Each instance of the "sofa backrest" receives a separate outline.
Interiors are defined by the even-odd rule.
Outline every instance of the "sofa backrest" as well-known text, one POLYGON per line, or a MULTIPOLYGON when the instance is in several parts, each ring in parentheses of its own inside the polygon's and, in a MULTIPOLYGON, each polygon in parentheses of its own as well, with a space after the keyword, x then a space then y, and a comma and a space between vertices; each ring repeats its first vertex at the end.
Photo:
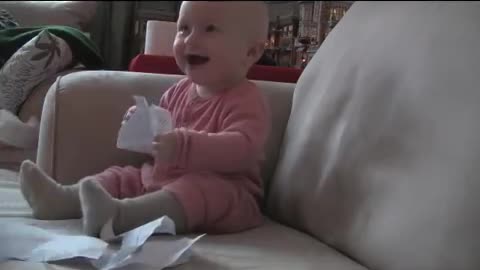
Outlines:
POLYGON ((29 27, 47 25, 61 25, 70 26, 85 31, 88 25, 91 21, 96 12, 97 4, 95 1, 0 1, 0 8, 5 9, 12 14, 15 20, 19 22, 20 27, 29 27))
POLYGON ((388 270, 420 270, 480 269, 480 235, 480 182, 479 178, 480 146, 480 4, 475 2, 359 2, 354 4, 321 46, 298 81, 277 169, 270 186, 267 209, 270 216, 283 223, 308 233, 371 269, 388 270))
MULTIPOLYGON (((184 76, 177 75, 152 74, 129 72, 99 71, 83 71, 73 73, 59 78, 51 87, 46 97, 42 115, 37 162, 50 175, 60 182, 66 184, 74 183, 84 176, 97 173, 112 165, 138 165, 145 160, 145 155, 139 155, 116 148, 116 139, 122 118, 127 108, 133 105, 132 95, 144 95, 152 102, 158 102, 162 93, 184 76)), ((262 174, 266 182, 270 179, 275 167, 286 124, 290 113, 294 84, 277 82, 255 81, 264 94, 270 108, 272 120, 272 131, 266 146, 266 160, 262 166, 262 174)))
POLYGON ((253 80, 261 90, 264 95, 270 111, 272 124, 270 134, 265 147, 265 160, 262 166, 262 179, 263 177, 265 187, 267 188, 272 177, 278 160, 278 157, 283 139, 285 129, 290 115, 293 93, 296 84, 289 83, 265 81, 257 81, 253 80))

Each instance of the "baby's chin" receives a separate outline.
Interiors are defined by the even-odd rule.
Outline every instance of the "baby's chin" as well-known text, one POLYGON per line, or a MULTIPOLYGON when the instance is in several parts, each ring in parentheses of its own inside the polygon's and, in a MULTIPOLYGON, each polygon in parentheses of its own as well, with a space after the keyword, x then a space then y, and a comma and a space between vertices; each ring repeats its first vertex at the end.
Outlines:
POLYGON ((192 69, 190 67, 186 67, 185 72, 185 73, 190 80, 195 83, 201 85, 207 85, 215 83, 219 80, 215 78, 216 77, 211 75, 212 73, 207 70, 200 70, 196 67, 192 69))
POLYGON ((230 84, 227 82, 239 81, 239 77, 244 78, 247 76, 239 70, 232 70, 227 67, 223 67, 223 68, 213 65, 213 61, 205 64, 199 65, 189 65, 187 62, 182 69, 189 79, 196 84, 201 85, 209 86, 225 84, 230 84), (231 72, 227 72, 228 69, 231 72))
POLYGON ((228 84, 226 79, 219 76, 218 77, 218 73, 201 74, 193 72, 191 73, 187 72, 186 74, 189 79, 194 83, 197 85, 205 87, 214 88, 228 88, 228 84))

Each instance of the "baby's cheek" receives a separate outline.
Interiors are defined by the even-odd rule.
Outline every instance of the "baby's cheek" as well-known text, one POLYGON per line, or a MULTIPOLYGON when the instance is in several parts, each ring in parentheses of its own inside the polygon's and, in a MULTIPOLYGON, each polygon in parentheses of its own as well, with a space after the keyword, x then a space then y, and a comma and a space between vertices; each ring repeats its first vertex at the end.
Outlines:
POLYGON ((179 41, 180 40, 175 40, 173 46, 173 52, 176 57, 184 54, 184 50, 185 46, 184 46, 183 42, 179 41))
POLYGON ((177 64, 178 64, 182 70, 185 64, 185 56, 183 48, 180 46, 175 46, 174 44, 173 50, 173 54, 177 64))

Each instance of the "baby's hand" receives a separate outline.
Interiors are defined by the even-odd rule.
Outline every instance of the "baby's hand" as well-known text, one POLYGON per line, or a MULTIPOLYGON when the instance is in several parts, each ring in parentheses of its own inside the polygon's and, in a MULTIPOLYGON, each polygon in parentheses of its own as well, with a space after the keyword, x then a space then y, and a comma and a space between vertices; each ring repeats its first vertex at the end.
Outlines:
POLYGON ((172 162, 174 157, 174 155, 177 149, 177 138, 175 134, 176 133, 170 132, 168 133, 158 135, 154 138, 153 145, 153 156, 159 160, 163 161, 164 162, 172 162))
POLYGON ((129 120, 131 116, 136 110, 136 106, 133 106, 129 108, 124 116, 122 121, 122 125, 129 120))

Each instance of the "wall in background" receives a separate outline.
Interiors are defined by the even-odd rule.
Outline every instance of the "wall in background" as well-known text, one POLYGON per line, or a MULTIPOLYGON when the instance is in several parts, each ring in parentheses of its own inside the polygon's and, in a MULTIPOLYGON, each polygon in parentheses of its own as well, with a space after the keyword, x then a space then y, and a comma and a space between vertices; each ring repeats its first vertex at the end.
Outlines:
POLYGON ((177 1, 98 1, 97 13, 90 27, 91 36, 98 46, 102 55, 104 56, 108 69, 119 70, 126 70, 131 59, 137 54, 143 51, 143 44, 145 37, 145 26, 147 20, 160 20, 175 21, 178 9, 181 2, 177 1))

